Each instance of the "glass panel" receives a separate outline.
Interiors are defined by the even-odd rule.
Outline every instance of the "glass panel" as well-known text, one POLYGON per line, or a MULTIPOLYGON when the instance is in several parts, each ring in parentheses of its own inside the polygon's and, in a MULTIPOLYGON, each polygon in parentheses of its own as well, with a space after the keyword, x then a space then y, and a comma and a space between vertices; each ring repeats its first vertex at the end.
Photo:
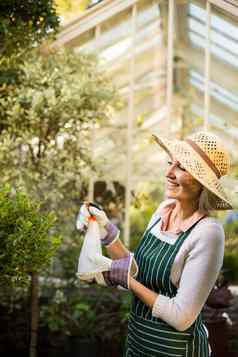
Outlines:
POLYGON ((163 38, 162 24, 160 7, 157 1, 138 1, 138 8, 137 26, 136 37, 136 68, 135 99, 135 128, 133 138, 134 143, 133 152, 133 166, 135 173, 133 180, 134 187, 141 182, 141 178, 145 177, 147 182, 154 182, 158 177, 158 149, 157 145, 151 142, 151 133, 159 131, 161 135, 165 134, 163 129, 166 118, 166 111, 165 107, 166 101, 166 53, 163 38))
MULTIPOLYGON (((211 20, 211 40, 212 42, 211 51, 214 55, 232 65, 238 68, 238 63, 237 59, 238 53, 238 28, 232 24, 225 20, 213 14, 211 20)), ((204 48, 206 43, 205 39, 206 29, 206 10, 194 4, 189 4, 189 15, 188 23, 189 37, 193 45, 204 48)))
MULTIPOLYGON (((212 7, 211 24, 211 73, 210 90, 211 100, 209 120, 210 127, 216 130, 221 130, 228 134, 233 130, 233 135, 237 135, 238 89, 238 75, 237 71, 238 63, 238 27, 235 26, 234 17, 229 20, 229 14, 225 16, 223 11, 219 11, 219 9, 212 7)), ((206 9, 199 6, 193 2, 190 2, 188 8, 188 20, 187 24, 189 40, 189 47, 193 48, 199 58, 200 64, 192 65, 189 69, 189 80, 191 91, 193 94, 190 109, 194 117, 200 118, 202 124, 204 101, 204 67, 205 63, 204 56, 204 52, 206 44, 206 9)))
POLYGON ((115 15, 101 25, 101 32, 97 48, 101 59, 102 67, 109 73, 124 99, 124 108, 118 113, 114 113, 107 128, 105 126, 97 133, 96 156, 106 158, 100 163, 103 176, 107 179, 119 179, 125 182, 126 172, 127 148, 127 128, 129 117, 129 99, 131 94, 132 66, 132 56, 135 54, 133 87, 134 91, 133 150, 133 180, 135 181, 147 172, 148 177, 149 161, 146 157, 151 150, 157 155, 158 148, 149 141, 153 127, 160 128, 167 113, 163 108, 165 104, 166 74, 165 52, 162 39, 162 32, 159 7, 157 1, 146 1, 137 2, 136 27, 135 35, 133 39, 132 28, 132 7, 115 15))
MULTIPOLYGON (((238 95, 234 94, 226 89, 222 87, 218 84, 212 81, 210 83, 210 92, 212 97, 219 101, 223 104, 238 112, 238 95)), ((202 92, 204 92, 204 79, 202 75, 197 72, 191 69, 190 74, 190 83, 202 92)))

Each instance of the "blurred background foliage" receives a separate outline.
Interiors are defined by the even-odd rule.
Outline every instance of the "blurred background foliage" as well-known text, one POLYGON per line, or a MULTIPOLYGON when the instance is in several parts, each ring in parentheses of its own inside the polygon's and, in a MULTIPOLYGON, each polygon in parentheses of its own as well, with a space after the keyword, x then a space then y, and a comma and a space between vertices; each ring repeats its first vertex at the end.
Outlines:
MULTIPOLYGON (((49 295, 46 280, 55 277, 74 290, 70 290, 76 301, 71 303, 77 311, 87 311, 78 290, 75 274, 80 246, 80 237, 74 226, 75 217, 82 199, 86 196, 90 171, 96 170, 96 163, 90 159, 90 133, 92 126, 108 119, 112 112, 120 103, 120 99, 110 79, 98 67, 97 58, 93 55, 77 55, 69 51, 48 52, 50 39, 55 36, 59 21, 54 2, 45 0, 35 2, 29 1, 12 1, 1 2, 0 48, 1 52, 0 67, 0 138, 1 142, 0 165, 2 174, 0 180, 2 186, 7 183, 14 191, 20 188, 23 196, 19 196, 21 211, 16 209, 4 222, 8 194, 1 196, 4 203, 0 211, 3 236, 2 245, 4 252, 1 256, 1 274, 2 282, 11 276, 16 280, 15 286, 4 287, 1 296, 1 304, 6 312, 14 314, 24 308, 25 318, 28 322, 29 307, 25 309, 29 302, 29 289, 20 288, 21 282, 29 283, 27 277, 33 270, 41 273, 40 280, 40 297, 49 295), (49 262, 59 244, 56 237, 59 231, 63 237, 63 241, 51 265, 43 272, 39 267, 43 265, 43 260, 49 262), (50 247, 43 233, 49 230, 54 221, 53 217, 57 218, 57 225, 54 229, 52 237, 55 247, 50 247), (25 202, 23 192, 34 202, 40 202, 40 209, 25 202), (48 42, 45 46, 41 46, 43 39, 48 42), (12 225, 12 232, 8 228, 8 223, 12 225), (22 221, 26 214, 26 221, 22 221)), ((50 316, 42 324, 53 330, 59 325, 61 317, 52 298, 51 313, 40 316, 50 316)), ((70 310, 72 321, 77 317, 80 322, 82 316, 70 310)), ((23 331, 29 335, 29 323, 23 331)), ((56 286, 53 295, 58 294, 56 286)), ((50 286, 55 286, 52 280, 50 286)))
POLYGON ((97 60, 94 56, 76 55, 70 52, 57 52, 48 56, 42 55, 36 50, 32 50, 30 55, 19 67, 22 73, 20 81, 15 84, 8 84, 2 85, 0 93, 0 126, 1 142, 0 165, 2 173, 0 180, 2 184, 7 182, 14 186, 21 186, 33 197, 41 201, 43 207, 54 211, 58 219, 57 228, 64 238, 60 248, 65 255, 68 247, 71 251, 74 244, 72 240, 78 241, 78 233, 75 237, 74 219, 81 201, 86 196, 90 170, 96 170, 96 164, 90 159, 90 130, 92 123, 106 121, 112 107, 116 107, 118 100, 115 89, 106 75, 97 69, 97 60))
POLYGON ((84 10, 89 8, 104 0, 56 0, 54 1, 57 13, 60 17, 61 22, 64 23, 68 22, 68 21, 72 20, 81 14, 84 10))
MULTIPOLYGON (((225 243, 224 268, 226 270, 226 274, 227 278, 231 283, 238 284, 238 210, 234 209, 233 211, 228 211, 223 217, 224 227, 226 240, 225 243)), ((233 174, 235 179, 238 179, 238 166, 236 165, 233 169, 233 174)))
POLYGON ((109 79, 97 69, 96 57, 86 55, 76 56, 69 52, 58 52, 48 56, 41 55, 38 51, 32 51, 30 58, 25 60, 20 67, 22 72, 21 81, 15 85, 3 85, 0 94, 1 107, 0 112, 0 130, 2 141, 2 148, 0 156, 0 163, 2 171, 1 182, 9 182, 26 187, 27 191, 43 200, 48 207, 54 208, 61 217, 65 219, 72 216, 74 206, 73 201, 78 204, 84 195, 84 184, 87 179, 88 170, 93 164, 89 155, 90 147, 90 129, 93 123, 107 119, 111 106, 116 106, 116 92, 109 79))
POLYGON ((55 0, 55 3, 57 11, 58 14, 64 18, 62 19, 69 20, 73 17, 77 16, 79 14, 87 8, 91 1, 89 0, 55 0))
POLYGON ((59 25, 59 17, 56 12, 54 2, 51 0, 39 0, 35 1, 29 0, 19 0, 17 1, 9 0, 0 1, 0 84, 9 83, 14 83, 21 77, 21 71, 19 70, 19 66, 27 55, 29 50, 38 46, 47 38, 54 37, 59 25))
POLYGON ((9 56, 13 54, 18 54, 31 48, 36 46, 47 36, 58 28, 59 24, 59 18, 56 12, 54 2, 51 0, 44 0, 30 1, 32 0, 18 1, 6 0, 0 2, 0 45, 1 55, 5 56, 9 56))

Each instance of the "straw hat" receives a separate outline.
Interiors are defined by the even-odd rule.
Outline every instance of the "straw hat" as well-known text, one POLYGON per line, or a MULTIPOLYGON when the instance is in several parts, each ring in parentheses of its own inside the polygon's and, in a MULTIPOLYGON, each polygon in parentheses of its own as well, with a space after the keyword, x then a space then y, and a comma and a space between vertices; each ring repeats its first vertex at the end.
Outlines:
POLYGON ((184 140, 185 141, 177 140, 168 140, 164 138, 160 138, 155 135, 152 135, 156 141, 167 153, 171 158, 178 160, 185 169, 198 181, 205 187, 214 194, 217 199, 214 204, 215 204, 214 209, 222 209, 220 210, 232 209, 232 205, 229 200, 219 179, 223 176, 227 174, 230 168, 230 159, 227 151, 217 136, 209 132, 199 132, 184 140))

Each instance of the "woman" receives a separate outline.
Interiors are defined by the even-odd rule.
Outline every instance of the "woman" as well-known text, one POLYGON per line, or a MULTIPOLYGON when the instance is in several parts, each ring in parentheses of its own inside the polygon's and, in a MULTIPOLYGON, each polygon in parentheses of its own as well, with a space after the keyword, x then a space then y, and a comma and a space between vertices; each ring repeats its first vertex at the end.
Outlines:
POLYGON ((213 218, 209 216, 210 210, 227 209, 232 208, 218 179, 229 171, 229 157, 224 147, 216 136, 210 133, 198 133, 184 141, 170 141, 155 137, 156 142, 167 152, 169 159, 166 174, 166 199, 155 212, 135 252, 133 257, 119 239, 117 229, 108 219, 104 212, 94 206, 88 206, 89 213, 95 215, 101 229, 102 244, 106 246, 109 254, 113 259, 111 270, 103 273, 106 284, 112 286, 120 285, 131 290, 133 294, 133 299, 128 328, 128 335, 125 356, 130 357, 155 357, 159 356, 190 357, 209 357, 209 349, 207 333, 201 318, 201 311, 214 284, 222 265, 224 250, 224 232, 222 226, 213 218), (130 272, 134 258, 138 267, 138 273, 136 279, 130 272))

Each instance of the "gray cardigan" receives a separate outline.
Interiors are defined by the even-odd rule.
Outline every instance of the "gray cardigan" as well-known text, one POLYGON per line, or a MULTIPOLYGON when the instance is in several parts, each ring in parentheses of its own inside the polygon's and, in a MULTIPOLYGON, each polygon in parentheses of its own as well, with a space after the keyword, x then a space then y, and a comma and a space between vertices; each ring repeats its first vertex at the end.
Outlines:
MULTIPOLYGON (((215 218, 207 217, 198 222, 182 245, 173 263, 170 277, 172 282, 178 289, 176 296, 172 298, 159 294, 154 304, 152 311, 153 316, 158 317, 165 321, 179 331, 183 331, 192 325, 203 307, 211 290, 215 283, 223 263, 224 249, 224 241, 225 239, 223 227, 215 218)), ((177 238, 175 234, 160 231, 160 222, 150 231, 159 238, 166 241, 170 244, 174 244, 177 238)), ((161 206, 166 206, 164 201, 152 217, 149 226, 159 218, 161 206)))

